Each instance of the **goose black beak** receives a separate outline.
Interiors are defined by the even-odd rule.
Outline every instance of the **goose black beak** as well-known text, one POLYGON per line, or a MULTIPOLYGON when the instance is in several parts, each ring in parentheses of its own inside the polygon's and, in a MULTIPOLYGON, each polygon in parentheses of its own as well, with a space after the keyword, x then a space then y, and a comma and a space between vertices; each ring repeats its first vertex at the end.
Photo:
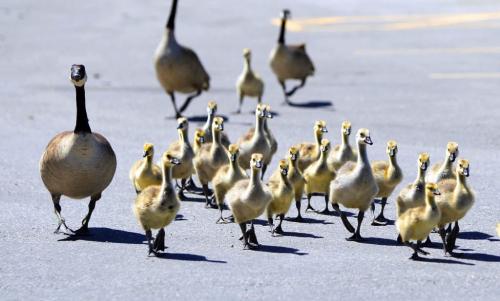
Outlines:
POLYGON ((469 168, 465 168, 463 171, 464 176, 469 177, 469 168))
POLYGON ((148 152, 146 151, 144 151, 143 156, 143 158, 148 156, 148 152))
POLYGON ((368 137, 365 138, 365 143, 369 145, 373 145, 373 143, 371 139, 372 138, 368 136, 368 137))
POLYGON ((177 129, 182 129, 183 127, 182 123, 181 125, 180 123, 177 127, 177 129))
POLYGON ((255 167, 258 168, 262 168, 262 161, 258 161, 255 163, 255 167))

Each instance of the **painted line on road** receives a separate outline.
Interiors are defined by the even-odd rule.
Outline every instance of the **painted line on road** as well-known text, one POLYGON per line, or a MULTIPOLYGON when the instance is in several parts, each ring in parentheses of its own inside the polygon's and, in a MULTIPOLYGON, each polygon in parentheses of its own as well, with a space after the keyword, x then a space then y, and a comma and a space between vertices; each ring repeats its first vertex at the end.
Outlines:
MULTIPOLYGON (((339 16, 293 19, 287 20, 287 29, 291 31, 393 31, 416 30, 421 29, 450 27, 455 27, 459 25, 476 28, 488 28, 493 25, 495 29, 499 24, 491 24, 491 22, 500 20, 500 11, 495 11, 491 12, 465 13, 436 14, 432 15, 398 15, 352 16, 339 16)), ((273 19, 272 24, 279 27, 281 23, 280 19, 273 19)))
POLYGON ((466 72, 462 73, 433 73, 429 74, 429 78, 431 79, 442 80, 450 80, 473 79, 500 79, 500 72, 466 72))

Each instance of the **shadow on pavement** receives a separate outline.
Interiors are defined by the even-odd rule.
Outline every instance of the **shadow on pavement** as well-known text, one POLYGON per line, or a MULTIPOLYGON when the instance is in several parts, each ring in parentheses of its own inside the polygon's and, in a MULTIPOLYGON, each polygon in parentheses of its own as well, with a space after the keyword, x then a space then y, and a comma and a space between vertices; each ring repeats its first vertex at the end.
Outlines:
POLYGON ((484 240, 492 238, 493 236, 489 234, 483 232, 475 231, 466 231, 464 232, 459 232, 458 237, 459 239, 474 240, 484 240))
POLYGON ((71 235, 59 240, 60 241, 79 241, 77 240, 100 242, 104 242, 126 244, 145 244, 146 239, 144 234, 140 234, 138 233, 121 230, 112 229, 103 227, 98 227, 94 228, 89 228, 89 235, 71 235))
MULTIPOLYGON (((192 116, 186 117, 187 118, 189 122, 200 123, 205 123, 207 119, 207 115, 196 115, 192 116)), ((222 117, 224 121, 224 122, 228 122, 229 120, 228 116, 217 114, 217 116, 222 117)))
POLYGON ((258 245, 260 246, 256 249, 252 250, 253 251, 261 252, 276 253, 285 253, 297 255, 301 256, 304 255, 308 255, 308 253, 302 252, 300 252, 300 250, 293 248, 285 247, 281 246, 265 245, 258 245))
POLYGON ((500 262, 500 256, 490 254, 480 253, 455 253, 456 256, 460 259, 472 260, 486 262, 500 262))
POLYGON ((284 231, 283 235, 282 236, 298 237, 301 238, 323 238, 325 237, 315 235, 315 234, 310 233, 298 232, 294 232, 284 231))
POLYGON ((313 100, 305 102, 301 103, 293 102, 290 101, 289 105, 292 107, 305 108, 320 108, 329 107, 333 106, 333 103, 331 101, 325 100, 313 100))
POLYGON ((460 261, 451 259, 437 258, 432 258, 424 257, 420 256, 418 260, 415 261, 419 262, 438 263, 451 264, 455 264, 472 266, 475 264, 460 261))
POLYGON ((322 224, 334 224, 331 222, 326 222, 328 221, 312 218, 302 217, 304 218, 300 221, 293 220, 295 219, 293 218, 286 218, 285 220, 289 222, 299 223, 322 224))
POLYGON ((185 253, 162 253, 157 255, 157 258, 174 260, 187 261, 209 262, 214 263, 227 263, 226 261, 218 260, 214 260, 208 259, 204 256, 200 255, 185 253))
POLYGON ((367 237, 357 243, 368 244, 378 245, 391 246, 402 246, 402 245, 397 243, 396 239, 390 239, 378 237, 367 237))

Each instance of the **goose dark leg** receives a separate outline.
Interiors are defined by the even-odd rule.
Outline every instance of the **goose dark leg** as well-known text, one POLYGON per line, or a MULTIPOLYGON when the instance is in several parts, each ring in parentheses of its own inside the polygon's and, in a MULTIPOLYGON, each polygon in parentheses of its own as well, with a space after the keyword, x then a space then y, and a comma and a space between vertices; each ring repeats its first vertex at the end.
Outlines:
POLYGON ((442 240, 443 248, 445 256, 448 255, 448 249, 446 243, 446 229, 445 231, 444 227, 440 227, 438 232, 442 240))
POLYGON ((397 244, 402 244, 403 243, 402 240, 401 236, 399 233, 396 239, 397 244))
POLYGON ((202 92, 202 90, 198 90, 197 92, 187 97, 184 103, 181 107, 179 112, 182 113, 185 111, 192 100, 193 99, 199 96, 202 92))
POLYGON ((307 199, 308 203, 307 207, 305 211, 307 212, 309 210, 315 211, 315 209, 311 206, 310 202, 312 194, 311 196, 311 194, 307 194, 307 199))
POLYGON ((218 207, 214 205, 213 202, 209 196, 210 192, 208 186, 208 184, 203 184, 203 191, 205 196, 206 202, 205 207, 208 208, 216 208, 218 207))
POLYGON ((364 216, 364 211, 361 211, 361 209, 358 213, 357 222, 358 222, 356 230, 354 234, 350 237, 345 240, 352 241, 359 241, 363 240, 363 239, 360 234, 360 229, 364 216))
POLYGON ((272 215, 270 216, 268 216, 268 225, 270 229, 271 234, 273 235, 274 233, 274 223, 272 215))
POLYGON ((275 229, 274 227, 274 233, 279 234, 284 234, 284 232, 282 228, 282 223, 284 219, 284 214, 280 214, 279 216, 280 220, 278 225, 275 229))
POLYGON ((453 250, 455 247, 456 239, 459 232, 459 230, 458 221, 456 221, 454 226, 449 234, 447 235, 446 240, 447 250, 450 255, 455 255, 453 254, 453 250))
POLYGON ((88 232, 88 224, 90 220, 92 214, 95 208, 95 205, 97 201, 101 198, 101 194, 97 194, 99 195, 92 196, 88 206, 89 209, 87 214, 83 220, 82 221, 82 225, 79 229, 75 231, 75 234, 78 235, 87 234, 88 232))
POLYGON ((301 214, 301 197, 296 197, 296 201, 295 202, 296 207, 298 214, 297 212, 297 217, 294 218, 294 221, 300 222, 303 221, 303 218, 301 214))
POLYGON ((417 247, 413 244, 410 242, 404 242, 405 245, 409 247, 413 250, 413 253, 411 257, 408 258, 411 260, 418 260, 421 258, 418 255, 417 247))
POLYGON ((424 247, 430 247, 432 246, 432 242, 430 238, 430 236, 428 236, 426 240, 422 245, 424 247))
POLYGON ((184 193, 185 189, 186 191, 186 179, 181 179, 181 185, 179 189, 178 196, 180 200, 185 200, 186 198, 185 194, 184 193))
POLYGON ((196 185, 193 178, 191 177, 190 177, 187 183, 186 188, 187 191, 195 193, 199 193, 199 192, 201 189, 197 186, 196 185))
POLYGON ((346 216, 340 209, 338 204, 337 203, 333 203, 332 206, 337 213, 338 213, 341 219, 343 224, 347 230, 351 233, 354 233, 355 231, 354 227, 351 225, 346 216))
POLYGON ((223 218, 223 206, 224 208, 223 204, 218 204, 218 208, 220 212, 220 216, 218 220, 215 222, 218 224, 226 224, 228 221, 227 220, 223 218))
POLYGON ((248 233, 248 240, 249 244, 255 246, 253 247, 257 247, 259 245, 255 232, 254 224, 253 223, 253 219, 251 222, 251 226, 249 230, 247 231, 248 233))
POLYGON ((176 118, 182 117, 181 116, 181 115, 177 107, 175 98, 175 94, 172 92, 173 93, 168 93, 170 97, 175 113, 176 118))
POLYGON ((148 256, 152 253, 156 255, 156 251, 154 250, 152 242, 151 243, 152 238, 152 234, 151 230, 147 230, 145 231, 146 235, 146 238, 148 242, 148 256))
POLYGON ((417 252, 424 255, 429 255, 430 253, 426 251, 425 252, 422 248, 423 246, 421 242, 422 241, 417 241, 416 248, 417 246, 417 252))
POLYGON ((153 248, 155 252, 164 251, 165 249, 165 232, 163 228, 161 228, 158 232, 153 244, 153 248))
POLYGON ((387 203, 387 198, 385 197, 381 199, 381 210, 378 216, 375 218, 373 223, 371 224, 373 225, 375 223, 379 225, 387 225, 388 221, 385 217, 384 214, 384 210, 387 203))
POLYGON ((242 103, 243 105, 244 95, 241 93, 239 93, 239 104, 238 108, 236 112, 236 114, 240 114, 241 113, 242 103))
POLYGON ((325 214, 329 214, 330 212, 329 207, 328 209, 329 202, 329 198, 328 194, 325 194, 324 199, 325 197, 325 208, 321 211, 318 213, 325 214))
POLYGON ((284 96, 284 101, 285 103, 290 105, 291 104, 288 98, 287 92, 286 89, 286 85, 284 81, 279 81, 280 84, 282 88, 284 96))
POLYGON ((248 233, 246 228, 247 228, 246 222, 242 223, 239 224, 239 225, 242 232, 243 248, 244 249, 252 249, 253 247, 249 244, 248 239, 248 233))
POLYGON ((67 230, 71 232, 73 232, 66 224, 64 219, 61 214, 61 210, 60 201, 61 195, 51 194, 53 195, 51 195, 54 207, 54 211, 58 220, 58 225, 55 231, 54 230, 54 234, 65 233, 60 231, 61 226, 64 226, 65 230, 67 230))
POLYGON ((303 79, 302 79, 300 84, 291 89, 290 91, 286 92, 286 96, 289 97, 293 95, 298 90, 304 86, 306 82, 306 78, 305 78, 303 79))

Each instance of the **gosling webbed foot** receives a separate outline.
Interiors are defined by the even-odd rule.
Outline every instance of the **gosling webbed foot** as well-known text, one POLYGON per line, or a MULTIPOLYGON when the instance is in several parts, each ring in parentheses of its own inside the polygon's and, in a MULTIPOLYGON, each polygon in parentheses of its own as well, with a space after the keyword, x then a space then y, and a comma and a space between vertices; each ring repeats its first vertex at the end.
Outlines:
POLYGON ((272 232, 273 236, 275 236, 275 234, 282 235, 284 234, 284 232, 281 226, 282 225, 278 225, 278 226, 274 228, 272 232))
POLYGON ((229 223, 229 221, 221 216, 216 222, 216 224, 225 224, 229 223))
POLYGON ((421 244, 422 247, 432 247, 432 242, 430 238, 430 236, 428 236, 426 240, 426 241, 421 244))
POLYGON ((77 236, 87 236, 89 233, 88 225, 85 224, 80 227, 80 228, 75 231, 73 231, 72 235, 77 236))
POLYGON ((311 211, 315 212, 316 210, 309 204, 308 204, 305 210, 306 212, 310 210, 311 211))
POLYGON ((64 218, 61 218, 58 223, 58 225, 55 231, 54 230, 54 234, 61 234, 72 235, 76 233, 66 225, 64 218), (62 231, 60 230, 62 226, 64 227, 65 231, 62 231))
POLYGON ((425 255, 429 255, 430 253, 420 248, 418 248, 416 249, 419 254, 425 255))
POLYGON ((304 220, 304 219, 300 214, 298 215, 294 218, 289 219, 295 222, 303 222, 304 220))
POLYGON ((388 225, 389 221, 389 220, 385 218, 381 212, 372 222, 371 225, 374 226, 384 226, 388 225))
POLYGON ((422 259, 419 257, 417 252, 415 252, 408 258, 411 260, 417 261, 422 259))
POLYGON ((398 234, 397 238, 396 239, 397 244, 403 244, 403 242, 401 237, 402 236, 398 234))
POLYGON ((249 242, 245 243, 244 244, 243 249, 246 250, 253 250, 258 248, 259 246, 259 245, 249 242))
POLYGON ((249 230, 247 230, 248 243, 251 244, 253 244, 257 246, 259 245, 255 232, 253 225, 249 230))
POLYGON ((317 213, 325 215, 328 215, 332 213, 328 208, 329 207, 325 207, 324 209, 320 211, 316 211, 317 213))

